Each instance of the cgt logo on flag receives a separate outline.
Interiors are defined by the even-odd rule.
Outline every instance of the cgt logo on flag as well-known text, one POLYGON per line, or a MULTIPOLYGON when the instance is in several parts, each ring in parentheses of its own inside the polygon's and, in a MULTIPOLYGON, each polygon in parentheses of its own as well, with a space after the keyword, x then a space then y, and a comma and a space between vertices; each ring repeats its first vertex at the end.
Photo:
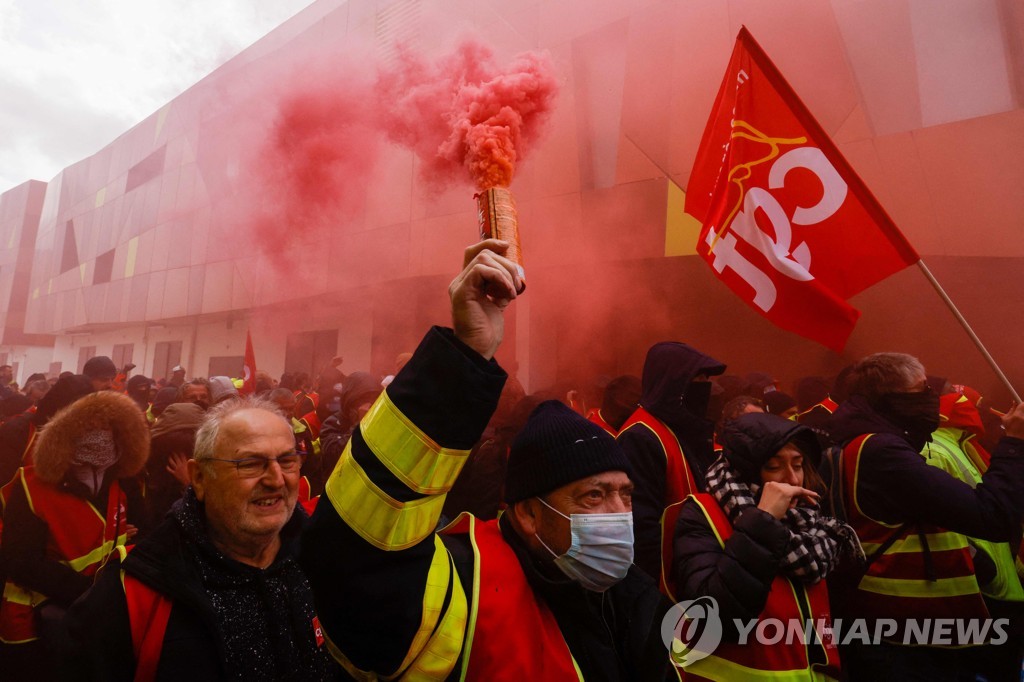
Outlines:
POLYGON ((732 290, 777 325, 841 351, 860 314, 845 299, 918 260, 918 256, 746 29, 742 29, 706 128, 687 188, 686 211, 703 222, 697 250, 732 290))
POLYGON ((721 643, 723 630, 717 602, 713 597, 703 596, 694 600, 679 602, 673 605, 664 617, 661 626, 662 639, 669 651, 671 659, 676 666, 685 668, 711 655, 721 643))

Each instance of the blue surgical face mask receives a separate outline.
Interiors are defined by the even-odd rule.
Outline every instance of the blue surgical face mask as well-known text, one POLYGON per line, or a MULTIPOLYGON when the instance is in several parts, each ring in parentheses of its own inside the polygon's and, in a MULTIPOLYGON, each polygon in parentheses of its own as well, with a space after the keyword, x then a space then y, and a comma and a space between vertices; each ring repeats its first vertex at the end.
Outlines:
POLYGON ((633 562, 633 520, 631 512, 613 513, 575 514, 566 516, 540 498, 536 498, 551 510, 570 521, 571 545, 564 555, 556 555, 538 535, 537 540, 553 555, 555 565, 568 577, 586 589, 597 592, 604 592, 624 578, 633 562))

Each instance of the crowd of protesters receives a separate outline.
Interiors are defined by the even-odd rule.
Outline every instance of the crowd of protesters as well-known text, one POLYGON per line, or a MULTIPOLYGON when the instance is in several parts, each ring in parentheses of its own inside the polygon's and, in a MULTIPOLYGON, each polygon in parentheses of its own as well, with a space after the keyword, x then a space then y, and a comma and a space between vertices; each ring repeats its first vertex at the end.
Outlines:
POLYGON ((502 333, 501 313, 516 295, 518 276, 499 241, 468 248, 465 268, 451 287, 453 329, 432 328, 415 352, 399 355, 394 374, 344 373, 338 357, 319 373, 258 374, 255 395, 240 395, 240 379, 190 377, 183 366, 157 382, 98 355, 79 374, 31 375, 19 389, 8 367, 0 367, 0 582, 0 678, 45 680, 298 679, 763 679, 1019 680, 1024 649, 1024 597, 1020 553, 1024 482, 1024 407, 1000 415, 973 389, 956 383, 956 367, 933 368, 951 379, 930 375, 914 357, 897 353, 871 354, 832 377, 802 377, 788 384, 767 373, 728 375, 726 360, 676 341, 654 344, 640 373, 530 395, 492 359, 502 333), (663 624, 672 602, 712 598, 725 631, 715 651, 690 650, 686 641, 665 642, 663 624), (1007 619, 1005 640, 910 646, 901 637, 909 621, 922 618, 1007 619), (736 624, 760 618, 822 622, 804 641, 765 644, 743 639, 736 624), (883 641, 847 643, 830 635, 831 618, 896 622, 883 641))

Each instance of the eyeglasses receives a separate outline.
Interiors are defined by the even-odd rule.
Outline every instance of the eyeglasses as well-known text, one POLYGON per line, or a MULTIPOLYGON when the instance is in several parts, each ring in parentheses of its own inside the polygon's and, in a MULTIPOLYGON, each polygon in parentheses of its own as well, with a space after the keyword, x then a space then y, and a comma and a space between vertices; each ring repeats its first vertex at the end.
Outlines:
POLYGON ((271 462, 276 462, 283 473, 293 473, 299 471, 304 457, 304 453, 293 452, 274 457, 251 457, 239 459, 229 459, 209 457, 203 460, 225 462, 234 464, 239 476, 245 478, 254 478, 262 476, 267 470, 271 462))

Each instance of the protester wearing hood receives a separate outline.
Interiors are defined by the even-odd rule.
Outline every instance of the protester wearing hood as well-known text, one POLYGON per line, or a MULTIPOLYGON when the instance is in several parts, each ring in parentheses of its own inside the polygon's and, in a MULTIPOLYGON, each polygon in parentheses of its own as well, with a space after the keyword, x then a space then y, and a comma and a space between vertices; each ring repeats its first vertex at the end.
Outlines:
MULTIPOLYGON (((939 424, 939 397, 929 385, 922 364, 914 357, 898 353, 879 353, 863 358, 848 372, 845 383, 849 395, 833 416, 830 435, 843 446, 841 465, 844 511, 869 554, 868 570, 849 575, 844 572, 833 583, 833 612, 837 618, 893 619, 898 627, 891 644, 846 646, 842 652, 844 664, 854 679, 973 679, 978 667, 969 651, 932 645, 904 646, 908 619, 947 617, 965 619, 988 618, 966 536, 997 542, 1019 543, 1024 506, 1024 405, 1018 405, 1002 420, 1005 433, 992 454, 991 464, 975 488, 928 464, 920 453, 939 424)), ((953 645, 965 643, 960 635, 953 635, 953 645)))
POLYGON ((9 481, 19 467, 31 463, 31 457, 38 431, 60 410, 93 391, 90 380, 83 375, 69 374, 61 377, 47 393, 38 402, 34 413, 24 413, 10 418, 0 428, 0 486, 9 481))
POLYGON ((709 377, 723 374, 726 365, 684 343, 662 342, 654 345, 648 352, 642 375, 642 391, 640 406, 626 422, 617 438, 633 466, 636 488, 633 499, 636 543, 636 564, 657 580, 660 576, 661 560, 661 517, 665 508, 704 488, 705 475, 714 458, 713 447, 714 423, 706 416, 712 388, 709 377))
POLYGON ((140 521, 142 498, 134 477, 142 468, 149 454, 149 431, 142 414, 130 397, 110 391, 102 391, 83 397, 55 415, 39 435, 33 457, 34 465, 19 469, 14 479, 2 489, 5 500, 2 546, 7 579, 0 608, 0 641, 4 642, 4 673, 13 672, 13 679, 46 679, 47 648, 53 644, 41 630, 52 614, 58 616, 92 584, 92 575, 117 545, 124 545, 133 535, 140 521))
POLYGON ((150 395, 154 384, 153 380, 142 375, 135 375, 128 379, 126 386, 126 393, 139 407, 144 413, 148 411, 150 407, 150 395))
POLYGON ((158 390, 147 413, 147 421, 152 425, 169 405, 176 403, 179 389, 176 387, 167 386, 158 390))
POLYGON ((765 678, 786 671, 795 679, 798 670, 809 679, 839 678, 837 647, 831 638, 804 643, 794 639, 768 646, 751 639, 740 646, 735 621, 778 619, 783 623, 805 620, 805 605, 814 618, 829 617, 829 597, 824 579, 844 558, 863 556, 853 529, 818 512, 818 494, 810 488, 822 451, 812 430, 775 415, 751 412, 727 422, 720 437, 724 452, 707 472, 707 490, 667 509, 665 517, 666 544, 672 551, 666 570, 672 598, 684 601, 709 596, 717 601, 719 619, 725 626, 725 641, 713 654, 686 667, 687 678, 722 680, 765 678))
POLYGON ((496 407, 506 375, 493 359, 502 335, 502 311, 516 295, 517 270, 514 263, 498 255, 506 245, 490 239, 466 251, 466 267, 449 288, 455 330, 433 328, 361 422, 327 484, 326 492, 303 539, 301 559, 315 593, 321 621, 337 658, 360 679, 381 676, 441 680, 457 677, 467 680, 664 680, 669 658, 659 633, 666 606, 653 581, 632 566, 629 463, 611 435, 556 401, 544 402, 534 411, 510 450, 505 495, 510 510, 498 520, 483 522, 467 514, 440 532, 434 532, 446 495, 496 407))
POLYGON ((167 407, 153 425, 151 432, 151 455, 146 465, 147 527, 154 527, 159 524, 188 484, 187 462, 192 456, 196 432, 201 424, 205 411, 199 405, 192 403, 174 403, 167 407))

